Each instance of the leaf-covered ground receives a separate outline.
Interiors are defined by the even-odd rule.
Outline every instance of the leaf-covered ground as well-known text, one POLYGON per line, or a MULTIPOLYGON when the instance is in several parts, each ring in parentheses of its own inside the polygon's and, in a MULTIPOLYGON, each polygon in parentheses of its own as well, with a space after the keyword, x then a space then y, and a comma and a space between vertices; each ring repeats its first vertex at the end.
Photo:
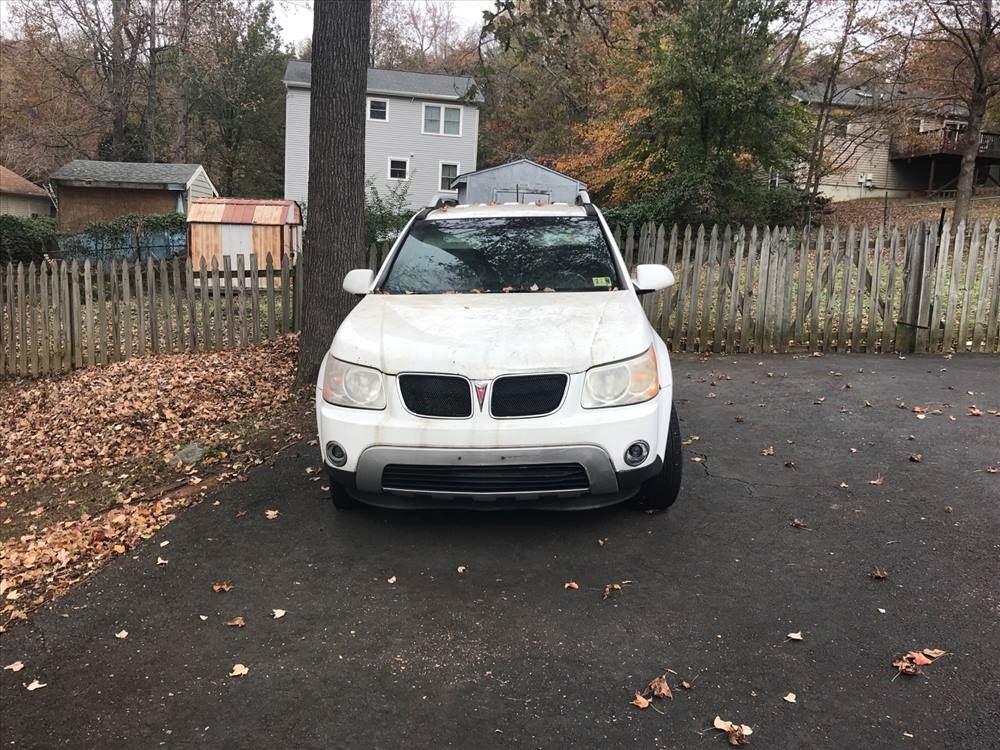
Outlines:
POLYGON ((291 400, 297 339, 289 336, 244 349, 210 353, 165 355, 81 370, 65 376, 0 383, 0 499, 0 629, 12 620, 25 619, 31 608, 59 595, 116 555, 121 555, 173 519, 177 508, 196 502, 209 487, 234 479, 282 446, 286 439, 285 416, 302 411, 302 405, 291 400), (167 463, 177 448, 196 442, 204 449, 204 457, 193 466, 173 468, 167 463))

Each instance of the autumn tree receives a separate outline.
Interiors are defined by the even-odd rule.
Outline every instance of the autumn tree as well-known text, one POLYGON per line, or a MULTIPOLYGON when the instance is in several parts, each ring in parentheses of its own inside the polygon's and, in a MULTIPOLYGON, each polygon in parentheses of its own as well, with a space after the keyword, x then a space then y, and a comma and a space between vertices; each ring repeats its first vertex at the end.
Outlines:
POLYGON ((929 27, 925 40, 939 51, 939 63, 922 81, 944 96, 957 98, 966 108, 968 119, 956 192, 956 200, 952 221, 956 225, 964 221, 968 213, 975 182, 975 169, 985 117, 992 101, 1000 89, 1000 13, 994 11, 994 0, 923 0, 929 19, 929 27))
POLYGON ((191 70, 193 91, 192 116, 197 124, 201 142, 200 158, 222 194, 229 195, 279 196, 283 183, 283 153, 277 146, 284 140, 284 89, 281 81, 289 55, 284 52, 271 1, 241 0, 217 0, 205 6, 201 23, 205 27, 198 40, 198 64, 191 70))
POLYGON ((303 254, 304 312, 297 381, 301 386, 312 383, 339 325, 354 304, 353 298, 342 290, 340 283, 347 271, 364 264, 365 201, 364 147, 370 5, 368 1, 359 2, 314 4, 310 115, 309 227, 303 254))

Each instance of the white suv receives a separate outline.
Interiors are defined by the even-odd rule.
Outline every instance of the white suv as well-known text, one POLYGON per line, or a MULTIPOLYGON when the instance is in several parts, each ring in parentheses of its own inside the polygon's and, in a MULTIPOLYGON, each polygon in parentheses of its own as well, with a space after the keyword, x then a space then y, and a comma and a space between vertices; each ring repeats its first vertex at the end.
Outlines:
POLYGON ((591 508, 627 500, 642 508, 663 509, 675 502, 681 479, 681 448, 677 417, 672 407, 672 378, 667 348, 647 320, 637 295, 668 288, 673 282, 671 270, 659 265, 638 265, 633 281, 601 213, 582 195, 576 204, 453 205, 420 211, 405 227, 378 272, 356 269, 344 278, 345 291, 364 296, 336 333, 318 378, 316 404, 321 453, 330 475, 333 500, 338 509, 364 503, 390 507, 538 508, 549 509, 591 508))

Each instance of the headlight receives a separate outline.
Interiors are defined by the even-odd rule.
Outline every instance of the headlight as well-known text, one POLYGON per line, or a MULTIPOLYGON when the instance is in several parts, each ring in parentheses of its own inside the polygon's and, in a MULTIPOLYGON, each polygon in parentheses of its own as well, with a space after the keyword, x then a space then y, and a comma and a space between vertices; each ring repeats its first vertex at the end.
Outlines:
POLYGON ((637 357, 620 362, 593 368, 586 373, 582 399, 582 408, 597 408, 626 405, 647 401, 655 397, 660 389, 654 350, 651 346, 647 351, 637 357))
POLYGON ((382 373, 375 369, 352 364, 341 361, 328 354, 324 371, 323 388, 323 397, 326 402, 337 405, 357 408, 374 409, 382 409, 386 407, 385 393, 383 383, 384 377, 382 373))

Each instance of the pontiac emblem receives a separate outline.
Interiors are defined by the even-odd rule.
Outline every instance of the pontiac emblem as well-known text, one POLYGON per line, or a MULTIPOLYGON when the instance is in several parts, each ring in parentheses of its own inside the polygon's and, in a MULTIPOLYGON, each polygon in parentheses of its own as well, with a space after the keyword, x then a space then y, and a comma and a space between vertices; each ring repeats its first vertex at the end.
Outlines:
POLYGON ((482 410, 485 396, 488 386, 488 381, 478 381, 474 383, 476 394, 481 411, 482 410))

